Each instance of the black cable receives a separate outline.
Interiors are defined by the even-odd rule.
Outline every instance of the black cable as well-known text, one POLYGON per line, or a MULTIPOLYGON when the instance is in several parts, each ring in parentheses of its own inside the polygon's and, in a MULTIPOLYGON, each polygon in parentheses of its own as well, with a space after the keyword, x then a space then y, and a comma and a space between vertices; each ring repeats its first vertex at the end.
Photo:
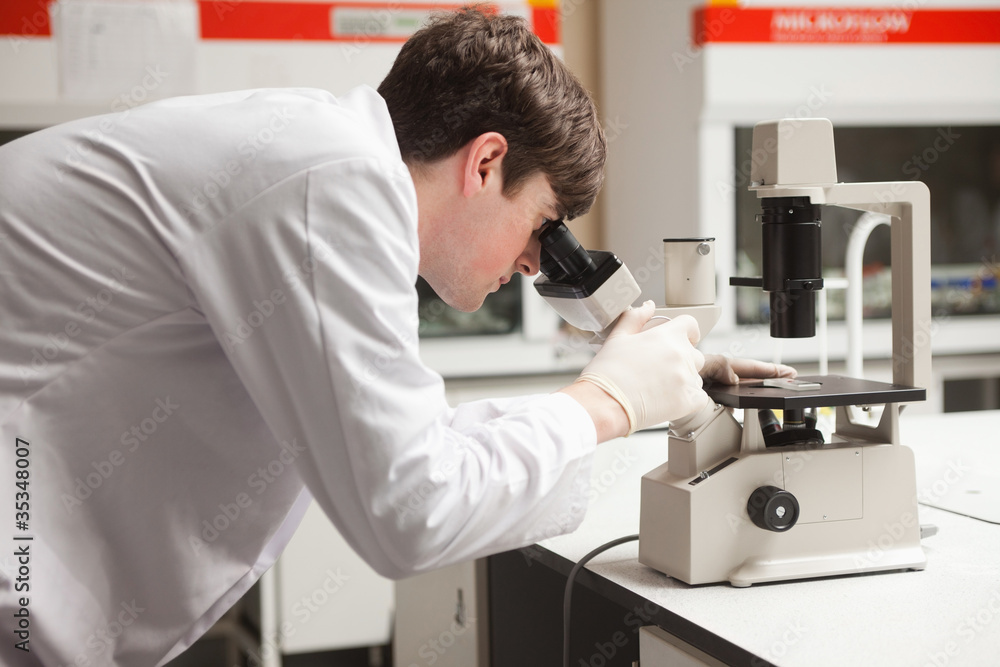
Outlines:
POLYGON ((563 611, 563 667, 570 667, 570 613, 573 582, 578 573, 592 558, 609 549, 618 545, 639 539, 639 535, 636 534, 615 539, 600 546, 587 554, 576 563, 568 576, 564 594, 563 611))
POLYGON ((996 525, 1000 525, 1000 522, 982 517, 971 514, 960 512, 956 510, 947 508, 942 506, 927 502, 918 501, 918 504, 945 512, 996 525))

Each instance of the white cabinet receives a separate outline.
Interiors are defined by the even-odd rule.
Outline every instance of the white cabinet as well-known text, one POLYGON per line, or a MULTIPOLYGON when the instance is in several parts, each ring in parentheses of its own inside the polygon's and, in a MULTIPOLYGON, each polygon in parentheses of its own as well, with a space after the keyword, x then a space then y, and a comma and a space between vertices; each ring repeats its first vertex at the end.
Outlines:
POLYGON ((639 667, 714 667, 724 664, 668 633, 657 626, 647 626, 640 628, 640 654, 639 667))
POLYGON ((317 505, 313 502, 291 541, 275 565, 266 575, 263 605, 262 654, 268 665, 280 665, 279 654, 291 654, 386 645, 390 643, 394 602, 393 582, 377 574, 352 550, 317 505))
POLYGON ((489 626, 487 593, 486 564, 484 560, 458 564, 396 582, 397 611, 393 649, 394 667, 487 667, 489 663, 489 626))

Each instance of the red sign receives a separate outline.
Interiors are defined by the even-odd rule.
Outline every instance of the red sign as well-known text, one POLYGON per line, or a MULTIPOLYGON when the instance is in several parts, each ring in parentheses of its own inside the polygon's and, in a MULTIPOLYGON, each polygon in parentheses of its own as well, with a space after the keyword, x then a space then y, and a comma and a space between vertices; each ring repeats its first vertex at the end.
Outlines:
POLYGON ((4 0, 0 6, 0 35, 15 35, 29 37, 43 36, 48 37, 51 33, 48 6, 53 0, 4 0))
MULTIPOLYGON (((418 3, 347 1, 343 2, 297 2, 242 0, 198 0, 202 39, 263 40, 316 40, 403 43, 429 13, 440 10, 453 10, 465 3, 459 1, 418 3)), ((49 5, 53 0, 0 0, 0 34, 27 37, 51 37, 49 5)), ((532 6, 530 10, 534 31, 546 44, 559 44, 561 16, 556 6, 532 6)), ((495 10, 496 5, 486 5, 495 10)))
POLYGON ((697 45, 712 43, 825 43, 864 44, 879 43, 1000 43, 1000 10, 916 9, 846 7, 834 8, 812 7, 749 8, 719 6, 707 6, 694 11, 693 41, 697 45))

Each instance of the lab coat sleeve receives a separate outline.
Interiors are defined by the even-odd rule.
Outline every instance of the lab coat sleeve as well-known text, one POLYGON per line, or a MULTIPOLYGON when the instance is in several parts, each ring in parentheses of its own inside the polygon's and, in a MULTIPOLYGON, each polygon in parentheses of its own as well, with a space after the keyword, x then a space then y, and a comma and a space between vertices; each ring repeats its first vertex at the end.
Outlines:
POLYGON ((452 409, 446 404, 442 378, 422 364, 418 355, 416 282, 418 262, 416 195, 403 165, 360 157, 319 166, 276 185, 194 238, 179 255, 194 295, 253 400, 280 443, 275 455, 291 456, 310 491, 355 550, 382 575, 396 577, 526 545, 576 528, 585 511, 590 461, 597 440, 594 425, 585 410, 569 396, 556 394, 470 403, 452 409))

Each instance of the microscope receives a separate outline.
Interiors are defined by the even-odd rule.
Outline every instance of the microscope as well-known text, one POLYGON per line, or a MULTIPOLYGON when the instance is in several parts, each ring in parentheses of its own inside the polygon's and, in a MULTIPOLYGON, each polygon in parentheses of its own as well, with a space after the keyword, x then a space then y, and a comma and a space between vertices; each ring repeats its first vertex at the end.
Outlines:
MULTIPOLYGON (((822 288, 820 227, 822 206, 836 206, 891 215, 892 307, 892 384, 832 375, 800 377, 793 381, 746 380, 735 386, 705 387, 713 401, 698 413, 670 423, 667 462, 643 476, 641 484, 639 562, 691 585, 726 581, 739 588, 758 583, 893 570, 923 570, 927 561, 920 544, 913 452, 899 441, 899 416, 903 404, 925 399, 930 376, 930 204, 927 186, 917 181, 849 184, 837 182, 832 123, 825 119, 789 119, 757 123, 753 132, 752 188, 760 199, 763 246, 761 278, 732 278, 731 285, 761 288, 770 294, 770 335, 783 338, 815 335, 815 293, 822 288), (829 440, 815 426, 815 410, 834 406, 837 421, 829 440), (853 417, 852 406, 885 406, 876 426, 853 417), (742 425, 735 419, 730 408, 743 409, 742 425)), ((639 292, 623 289, 627 269, 612 255, 603 259, 617 276, 614 286, 603 294, 595 286, 575 293, 554 285, 575 280, 550 256, 535 287, 549 302, 603 296, 599 317, 575 326, 596 332, 609 325, 629 304, 609 299, 639 292)), ((656 311, 668 316, 688 312, 698 317, 703 337, 719 317, 714 304, 693 303, 694 284, 710 283, 714 302, 714 268, 672 257, 667 251, 667 295, 680 291, 679 301, 656 311)), ((713 256, 709 239, 692 239, 675 247, 690 248, 703 259, 713 256)))
MULTIPOLYGON (((540 234, 540 275, 534 282, 535 289, 564 320, 578 329, 594 333, 592 343, 599 345, 607 336, 619 317, 641 295, 641 290, 626 266, 611 252, 584 249, 562 221, 551 221, 540 234)), ((715 303, 714 238, 684 238, 680 239, 664 239, 665 264, 667 268, 666 306, 656 308, 653 317, 668 319, 686 314, 695 318, 703 335, 717 323, 722 310, 715 303)))

